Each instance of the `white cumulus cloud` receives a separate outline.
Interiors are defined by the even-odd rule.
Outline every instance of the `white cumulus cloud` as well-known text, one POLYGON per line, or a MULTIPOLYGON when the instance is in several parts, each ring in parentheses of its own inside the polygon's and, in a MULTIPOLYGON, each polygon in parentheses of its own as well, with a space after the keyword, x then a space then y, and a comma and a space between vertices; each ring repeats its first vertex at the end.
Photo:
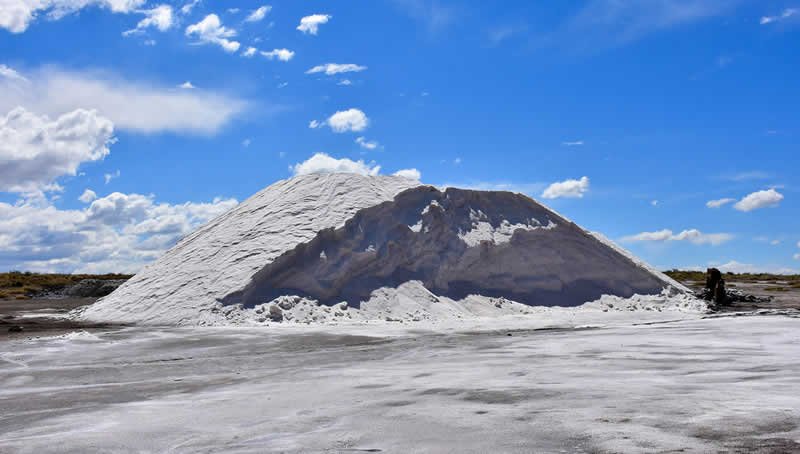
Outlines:
POLYGON ((216 14, 209 14, 204 19, 197 23, 188 26, 185 31, 186 36, 197 38, 201 43, 209 43, 218 45, 226 51, 230 53, 235 52, 240 48, 240 42, 229 39, 235 37, 237 33, 234 29, 224 27, 216 14))
POLYGON ((547 199, 568 198, 582 198, 589 189, 590 181, 588 177, 584 176, 578 180, 570 179, 560 182, 553 183, 542 192, 542 197, 547 199))
POLYGON ((343 111, 338 111, 329 117, 326 122, 334 132, 338 133, 351 132, 359 132, 365 130, 369 124, 369 120, 365 113, 359 109, 355 108, 351 108, 343 111))
POLYGON ((272 7, 268 5, 260 7, 253 11, 245 18, 245 22, 258 22, 264 19, 267 14, 271 11, 272 7))
POLYGON ((261 51, 260 54, 265 57, 271 60, 275 59, 286 62, 291 60, 295 54, 293 51, 283 48, 279 49, 274 49, 270 51, 261 51))
POLYGON ((716 246, 732 240, 734 236, 727 233, 715 233, 707 234, 695 229, 688 229, 676 234, 671 230, 665 229, 660 231, 648 232, 643 232, 635 235, 624 237, 622 242, 656 242, 679 241, 687 241, 693 244, 700 245, 711 245, 716 246))
POLYGON ((777 206, 785 197, 774 189, 769 189, 751 193, 736 203, 734 204, 734 208, 739 211, 748 212, 758 209, 777 206))
POLYGON ((46 116, 39 116, 19 106, 0 119, 0 191, 19 192, 33 192, 52 188, 58 178, 69 175, 75 175, 81 163, 101 160, 109 154, 109 146, 113 141, 114 126, 112 121, 99 115, 94 111, 79 109, 62 115, 55 119, 51 119, 46 116))
POLYGON ((170 131, 208 134, 216 132, 246 110, 247 103, 237 98, 204 90, 175 90, 174 85, 159 86, 150 82, 129 81, 107 72, 74 72, 52 67, 45 67, 24 77, 15 71, 18 77, 6 77, 0 72, 0 111, 7 111, 21 105, 33 112, 55 116, 81 108, 91 108, 112 121, 117 129, 148 133, 170 131))
POLYGON ((346 158, 336 159, 324 153, 316 153, 306 161, 290 166, 291 171, 296 175, 302 175, 320 173, 354 173, 364 175, 378 175, 381 167, 373 162, 371 163, 366 163, 362 160, 354 161, 346 158))
POLYGON ((360 72, 366 70, 368 67, 350 63, 346 64, 326 63, 327 64, 318 65, 306 71, 306 74, 324 73, 327 75, 332 75, 350 72, 360 72))
POLYGON ((94 273, 117 272, 136 272, 145 264, 155 259, 180 239, 210 220, 231 209, 237 204, 237 200, 217 198, 210 202, 188 202, 174 205, 156 202, 153 196, 134 194, 113 193, 105 197, 89 200, 90 206, 79 210, 60 210, 45 199, 34 202, 24 200, 14 204, 0 203, 0 269, 22 269, 41 272, 85 272, 94 273))
POLYGON ((327 23, 332 17, 331 15, 323 14, 315 14, 301 18, 300 23, 296 29, 306 34, 317 35, 318 31, 320 25, 327 23))
POLYGON ((392 175, 401 177, 418 181, 421 180, 421 172, 414 168, 409 169, 403 169, 396 172, 392 175))
POLYGON ((84 8, 91 7, 99 7, 107 9, 114 13, 130 13, 135 11, 145 4, 146 0, 1 0, 0 5, 0 28, 4 28, 13 33, 21 33, 27 30, 30 24, 42 15, 51 20, 57 20, 65 16, 79 11, 84 8))

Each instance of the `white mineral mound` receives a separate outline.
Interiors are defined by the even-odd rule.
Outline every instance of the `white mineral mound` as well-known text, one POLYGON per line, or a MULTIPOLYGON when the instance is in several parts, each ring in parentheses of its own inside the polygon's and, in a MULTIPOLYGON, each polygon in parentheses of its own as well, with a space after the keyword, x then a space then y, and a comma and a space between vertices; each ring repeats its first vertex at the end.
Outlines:
POLYGON ((637 295, 659 295, 666 287, 685 291, 681 285, 655 271, 603 237, 588 232, 522 194, 454 189, 440 190, 405 178, 343 174, 321 174, 301 176, 275 183, 186 238, 112 294, 76 315, 82 319, 170 325, 199 325, 300 320, 308 322, 341 315, 351 319, 398 316, 411 320, 428 317, 501 314, 507 311, 518 313, 531 306, 576 306, 609 295, 625 298, 637 295), (344 301, 354 308, 346 312, 344 301))

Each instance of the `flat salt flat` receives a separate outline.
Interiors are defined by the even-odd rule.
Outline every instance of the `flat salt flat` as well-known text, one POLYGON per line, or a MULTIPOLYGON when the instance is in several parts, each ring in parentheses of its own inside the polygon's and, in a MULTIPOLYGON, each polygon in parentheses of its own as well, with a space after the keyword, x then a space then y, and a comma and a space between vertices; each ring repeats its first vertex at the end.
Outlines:
POLYGON ((333 326, 277 326, 266 328, 129 328, 38 339, 0 342, 0 452, 384 452, 393 453, 438 452, 799 452, 800 443, 800 317, 778 314, 714 317, 685 314, 637 312, 545 321, 532 317, 508 317, 487 321, 477 320, 440 326, 380 322, 333 326))

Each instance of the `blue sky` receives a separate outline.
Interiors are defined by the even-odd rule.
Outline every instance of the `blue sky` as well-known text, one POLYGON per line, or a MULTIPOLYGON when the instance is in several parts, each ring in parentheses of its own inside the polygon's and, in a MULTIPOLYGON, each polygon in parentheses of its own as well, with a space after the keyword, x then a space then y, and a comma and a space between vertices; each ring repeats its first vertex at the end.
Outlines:
POLYGON ((791 272, 800 268, 800 217, 797 146, 800 93, 797 73, 800 2, 739 0, 596 0, 559 2, 412 0, 268 2, 233 1, 71 0, 7 0, 0 9, 0 268, 45 271, 135 271, 191 230, 273 182, 303 171, 343 169, 386 174, 415 168, 424 183, 525 192, 590 230, 600 231, 659 268, 720 266, 735 271, 757 270, 791 272))

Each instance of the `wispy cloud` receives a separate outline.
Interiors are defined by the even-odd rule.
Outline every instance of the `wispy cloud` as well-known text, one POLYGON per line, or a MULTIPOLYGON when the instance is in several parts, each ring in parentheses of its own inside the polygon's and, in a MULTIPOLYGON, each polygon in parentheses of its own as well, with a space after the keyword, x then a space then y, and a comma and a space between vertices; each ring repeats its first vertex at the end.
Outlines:
POLYGON ((784 21, 796 16, 800 13, 800 9, 796 8, 788 8, 781 13, 777 15, 769 16, 764 16, 760 19, 759 24, 764 25, 784 21))
POLYGON ((271 60, 277 59, 277 60, 285 62, 289 61, 294 57, 295 53, 288 49, 283 48, 279 49, 274 49, 270 51, 261 51, 260 54, 265 57, 271 60))
POLYGON ((306 71, 306 74, 312 74, 323 73, 327 75, 334 75, 342 73, 355 72, 360 72, 366 70, 366 66, 349 63, 345 64, 329 63, 320 65, 317 65, 306 71))
POLYGON ((720 208, 725 205, 735 202, 736 200, 732 198, 720 198, 722 199, 717 199, 708 201, 705 205, 709 208, 714 208, 712 209, 720 208))
POLYGON ((444 4, 437 0, 393 0, 393 2, 400 10, 413 19, 421 23, 431 32, 436 32, 446 28, 456 22, 458 14, 455 8, 444 4))
POLYGON ((489 191, 503 191, 520 193, 530 195, 538 195, 543 189, 547 187, 547 183, 533 182, 535 183, 506 182, 498 181, 494 182, 488 181, 469 181, 471 182, 451 183, 438 184, 437 187, 443 188, 452 187, 456 188, 489 191))
POLYGON ((722 175, 721 174, 720 179, 729 181, 740 182, 758 180, 765 180, 773 177, 771 174, 767 172, 758 170, 752 171, 746 171, 722 175))
POLYGON ((742 273, 759 273, 782 274, 798 274, 799 270, 782 266, 768 265, 758 265, 739 262, 735 260, 733 260, 720 264, 712 264, 723 272, 742 273))
POLYGON ((528 28, 526 25, 502 25, 490 28, 489 28, 486 33, 489 45, 493 46, 497 46, 506 41, 516 36, 521 35, 527 32, 528 28))
POLYGON ((272 7, 268 5, 260 7, 253 11, 245 18, 245 22, 258 22, 264 19, 267 14, 271 11, 272 7))
POLYGON ((78 108, 94 109, 112 121, 117 129, 148 133, 169 131, 175 132, 214 133, 246 109, 248 103, 237 98, 207 91, 186 89, 176 90, 174 86, 159 86, 150 82, 125 80, 116 75, 104 71, 75 72, 53 67, 47 67, 24 75, 14 72, 19 77, 5 77, 0 73, 0 111, 7 111, 22 104, 35 113, 57 116, 78 108))
POLYGON ((660 231, 648 232, 644 232, 622 238, 623 242, 631 243, 636 242, 667 242, 686 241, 698 245, 709 245, 716 246, 732 240, 734 235, 726 233, 715 233, 707 234, 695 229, 688 229, 676 234, 671 230, 665 229, 660 231))
POLYGON ((625 45, 639 40, 651 34, 721 16, 734 10, 743 0, 589 0, 585 6, 569 19, 549 38, 550 44, 574 46, 578 51, 588 51, 625 45))
POLYGON ((372 141, 368 140, 364 137, 356 137, 355 141, 361 148, 369 150, 374 150, 381 146, 380 145, 377 141, 372 141))
POLYGON ((133 29, 122 32, 123 36, 127 36, 142 33, 149 28, 155 28, 162 32, 169 30, 175 24, 175 20, 172 7, 169 5, 160 5, 151 9, 139 11, 141 13, 145 15, 146 17, 138 22, 137 26, 133 29))

